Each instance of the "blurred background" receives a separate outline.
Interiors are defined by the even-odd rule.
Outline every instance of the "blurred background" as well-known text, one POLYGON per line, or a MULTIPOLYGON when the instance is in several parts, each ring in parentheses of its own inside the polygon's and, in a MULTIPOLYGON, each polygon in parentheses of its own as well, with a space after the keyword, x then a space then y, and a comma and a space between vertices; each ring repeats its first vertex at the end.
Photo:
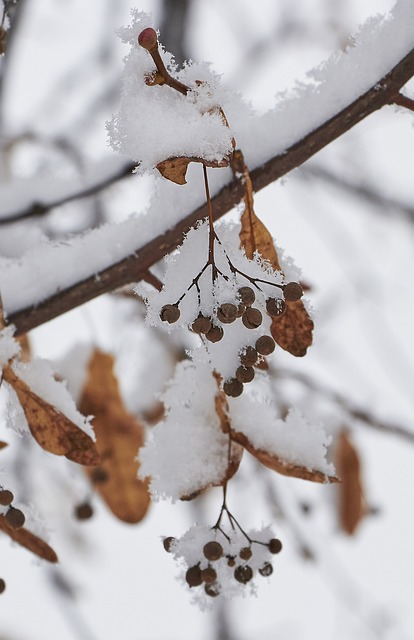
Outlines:
MULTIPOLYGON (((0 575, 8 585, 0 600, 0 640, 191 640, 339 640, 360 639, 408 640, 414 636, 414 615, 412 606, 414 521, 411 493, 414 482, 413 450, 414 310, 411 279, 414 272, 414 136, 412 112, 390 106, 376 113, 285 178, 255 195, 256 211, 278 242, 301 268, 315 316, 315 343, 302 360, 279 350, 270 363, 272 382, 281 407, 298 405, 307 417, 324 425, 334 439, 346 428, 356 459, 352 480, 359 488, 364 515, 350 533, 341 510, 341 489, 279 476, 256 465, 247 455, 230 486, 231 509, 247 528, 272 523, 284 545, 271 579, 261 584, 256 597, 224 602, 205 614, 191 604, 191 594, 177 579, 178 569, 162 548, 161 536, 183 534, 194 521, 214 523, 221 502, 218 488, 191 503, 155 503, 139 525, 129 525, 116 520, 75 465, 50 455, 7 428, 6 400, 2 390, 0 438, 10 445, 0 452, 0 483, 10 486, 38 529, 42 529, 61 559, 56 569, 0 536, 0 575), (77 521, 73 510, 84 500, 90 501, 95 515, 87 521, 77 521)), ((156 187, 153 177, 120 176, 127 163, 108 148, 105 122, 117 111, 121 87, 122 59, 128 52, 114 31, 130 22, 130 4, 124 0, 20 0, 6 3, 8 31, 5 54, 0 60, 0 259, 23 260, 26 252, 46 239, 61 242, 104 223, 121 221, 146 208, 156 187), (107 175, 107 182, 87 198, 76 195, 102 180, 107 175), (52 202, 52 206, 37 206, 37 200, 52 202), (62 193, 71 195, 70 202, 62 202, 62 193)), ((257 0, 142 0, 138 9, 152 12, 163 43, 180 64, 185 60, 210 60, 225 85, 240 92, 260 114, 271 108, 313 68, 338 50, 345 50, 362 20, 391 9, 392 0, 257 0)), ((94 345, 115 355, 117 373, 127 410, 149 423, 156 413, 157 398, 191 338, 181 333, 171 339, 144 326, 144 307, 137 298, 116 294, 104 296, 30 332, 32 353, 53 360, 73 389, 79 385, 88 351, 94 345)), ((413 95, 413 82, 403 92, 413 95)))

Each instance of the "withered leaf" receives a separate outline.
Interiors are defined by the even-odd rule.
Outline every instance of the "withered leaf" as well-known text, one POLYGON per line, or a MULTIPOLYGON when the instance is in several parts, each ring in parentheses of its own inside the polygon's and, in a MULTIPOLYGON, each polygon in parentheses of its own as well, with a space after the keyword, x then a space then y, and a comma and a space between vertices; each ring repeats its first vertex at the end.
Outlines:
POLYGON ((97 465, 100 459, 93 440, 62 413, 35 393, 31 389, 24 381, 17 376, 10 365, 3 370, 3 376, 6 382, 12 386, 19 400, 25 415, 30 431, 34 438, 42 448, 51 453, 64 456, 74 462, 84 465, 97 465))
POLYGON ((266 451, 255 448, 246 436, 242 433, 232 430, 231 435, 232 439, 241 445, 265 466, 272 470, 276 471, 281 474, 287 476, 294 477, 321 483, 333 483, 338 482, 337 476, 329 476, 317 470, 311 470, 305 467, 287 461, 277 456, 266 451))
POLYGON ((39 557, 52 563, 57 563, 58 559, 57 555, 53 549, 42 539, 25 528, 15 529, 8 526, 4 515, 0 515, 0 529, 14 541, 27 549, 39 557))
POLYGON ((113 371, 114 361, 113 357, 96 349, 89 360, 87 381, 83 390, 80 406, 81 412, 94 415, 93 424, 96 436, 96 444, 101 457, 101 465, 87 471, 92 481, 99 476, 104 480, 95 483, 96 488, 114 515, 123 521, 131 524, 139 522, 146 514, 150 501, 147 483, 137 478, 139 467, 137 455, 144 442, 144 428, 125 408, 120 393, 118 383, 113 371))
POLYGON ((307 311, 302 301, 294 302, 286 301, 286 312, 281 316, 273 318, 270 329, 272 337, 278 345, 296 357, 300 357, 305 355, 309 346, 311 346, 313 339, 313 333, 314 324, 307 311))
POLYGON ((156 167, 163 177, 177 184, 182 185, 186 184, 186 175, 188 166, 191 162, 195 162, 203 164, 208 167, 219 168, 229 166, 229 159, 225 158, 221 161, 207 161, 202 158, 194 157, 175 157, 159 162, 156 167))
POLYGON ((344 430, 339 436, 337 440, 335 452, 335 463, 341 482, 338 488, 338 517, 340 526, 346 533, 350 535, 354 534, 360 522, 366 513, 366 509, 363 489, 361 479, 361 464, 357 449, 347 433, 344 430))
POLYGON ((8 443, 4 442, 5 441, 0 441, 0 450, 8 446, 8 443))

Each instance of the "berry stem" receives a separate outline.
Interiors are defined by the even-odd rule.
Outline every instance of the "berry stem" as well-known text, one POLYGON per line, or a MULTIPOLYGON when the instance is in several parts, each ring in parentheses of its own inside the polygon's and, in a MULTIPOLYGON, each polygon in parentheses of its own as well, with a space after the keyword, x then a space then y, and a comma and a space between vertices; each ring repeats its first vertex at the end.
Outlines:
POLYGON ((208 262, 212 267, 212 280, 213 286, 217 275, 218 271, 215 264, 214 253, 214 243, 217 238, 214 227, 213 213, 212 208, 209 187, 207 171, 206 165, 203 162, 203 172, 205 188, 207 204, 208 208, 209 226, 209 243, 208 262))
POLYGON ((175 79, 169 74, 166 68, 159 52, 158 45, 158 39, 153 46, 149 48, 145 47, 151 56, 153 60, 158 71, 164 80, 165 84, 176 90, 185 96, 190 91, 189 87, 175 79))

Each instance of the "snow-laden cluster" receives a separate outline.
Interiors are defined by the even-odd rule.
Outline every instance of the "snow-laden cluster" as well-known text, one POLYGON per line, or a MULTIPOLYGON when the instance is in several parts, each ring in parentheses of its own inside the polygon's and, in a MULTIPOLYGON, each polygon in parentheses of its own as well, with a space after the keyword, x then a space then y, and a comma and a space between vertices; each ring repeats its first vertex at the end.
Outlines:
POLYGON ((208 608, 217 596, 229 598, 236 596, 256 593, 257 581, 269 577, 273 572, 273 562, 275 555, 282 550, 281 542, 275 537, 270 527, 244 532, 241 528, 234 525, 225 529, 220 524, 213 527, 195 524, 180 539, 170 537, 164 539, 164 547, 183 568, 182 579, 194 593, 194 600, 203 609, 208 608))
MULTIPOLYGON (((173 501, 193 495, 208 487, 222 484, 226 477, 229 465, 229 433, 223 433, 222 424, 216 409, 217 383, 207 363, 196 363, 188 361, 177 364, 175 376, 162 399, 166 411, 164 419, 151 430, 147 442, 139 453, 141 478, 150 478, 150 490, 154 499, 165 498, 173 501)), ((281 420, 271 394, 265 396, 262 384, 260 393, 246 393, 240 398, 229 400, 228 415, 232 431, 243 434, 248 440, 253 450, 266 452, 288 463, 294 464, 329 475, 334 474, 334 468, 326 459, 327 450, 330 440, 320 425, 309 424, 297 410, 292 410, 285 420, 281 420)))
MULTIPOLYGON (((147 304, 147 321, 151 326, 178 327, 189 327, 201 335, 203 347, 193 354, 194 358, 207 360, 212 368, 222 376, 224 382, 234 377, 240 363, 240 357, 247 347, 255 347, 259 337, 270 334, 271 317, 267 311, 266 304, 270 298, 283 304, 282 282, 283 278, 281 271, 274 271, 269 264, 258 256, 250 261, 239 246, 238 226, 222 224, 216 228, 220 241, 215 243, 214 260, 217 273, 213 281, 213 265, 209 264, 209 224, 204 221, 188 233, 183 243, 175 253, 166 257, 166 270, 162 292, 155 291, 141 284, 136 290, 145 297, 147 304), (250 308, 258 311, 259 323, 251 324, 244 317, 246 309, 239 291, 247 286, 253 290, 255 299, 250 308), (198 331, 193 322, 200 316, 210 320, 211 327, 218 333, 198 331), (238 317, 231 322, 221 314, 224 304, 237 307, 238 317), (173 318, 165 317, 164 309, 173 306, 179 311, 173 318)), ((291 264, 289 270, 291 276, 299 274, 291 264)))
POLYGON ((220 79, 206 63, 196 64, 186 64, 182 70, 178 71, 172 55, 164 51, 160 51, 164 64, 172 76, 191 89, 186 96, 166 85, 148 86, 145 81, 156 70, 152 58, 138 43, 138 36, 145 28, 152 27, 152 16, 133 9, 131 25, 119 30, 120 39, 131 45, 131 50, 125 59, 122 96, 119 112, 107 124, 110 143, 115 150, 131 158, 138 163, 137 173, 142 173, 152 169, 159 163, 167 159, 181 156, 201 158, 209 162, 222 161, 232 150, 232 135, 218 109, 224 90, 220 88, 220 79))

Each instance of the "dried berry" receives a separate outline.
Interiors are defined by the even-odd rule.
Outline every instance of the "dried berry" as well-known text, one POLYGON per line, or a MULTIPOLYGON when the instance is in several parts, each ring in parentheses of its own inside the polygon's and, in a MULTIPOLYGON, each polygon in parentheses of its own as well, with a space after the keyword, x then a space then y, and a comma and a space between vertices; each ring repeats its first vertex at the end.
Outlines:
POLYGON ((246 367, 242 365, 237 368, 236 373, 236 379, 243 383, 248 383, 252 381, 255 375, 255 371, 254 371, 253 367, 246 367))
POLYGON ((86 520, 90 519, 93 515, 93 509, 89 502, 85 502, 80 504, 75 507, 75 515, 76 519, 81 520, 86 520))
POLYGON ((154 49, 157 45, 158 41, 157 40, 157 36, 156 31, 152 28, 148 27, 141 32, 138 37, 138 41, 139 45, 148 50, 154 49))
POLYGON ((266 356, 271 354, 275 349, 275 342, 272 337, 267 335, 262 335, 264 336, 259 337, 255 345, 257 352, 262 355, 266 356))
POLYGON ((205 335, 206 339, 211 342, 215 343, 219 341, 223 338, 224 334, 224 332, 222 328, 218 326, 213 325, 211 329, 205 335))
POLYGON ((256 329, 261 325, 262 321, 262 314, 259 309, 252 307, 248 307, 242 317, 242 321, 246 328, 251 329, 256 329))
POLYGON ((186 581, 190 587, 196 587, 201 585, 202 583, 202 573, 200 568, 198 565, 194 565, 196 566, 191 567, 187 570, 186 575, 185 577, 186 581))
POLYGON ((7 506, 11 504, 14 498, 14 496, 12 492, 8 490, 0 490, 0 505, 5 506, 7 506))
POLYGON ((217 578, 217 574, 213 567, 208 567, 201 571, 202 581, 208 584, 211 584, 215 582, 217 578))
POLYGON ((296 302, 300 300, 303 294, 303 288, 299 283, 295 282, 288 282, 284 287, 284 297, 286 301, 296 302))
POLYGON ((252 366, 256 364, 258 358, 258 354, 255 348, 251 346, 249 346, 245 348, 245 349, 240 355, 240 363, 245 366, 247 367, 252 366))
POLYGON ((269 550, 272 554, 278 554, 282 549, 282 544, 280 540, 275 538, 274 538, 270 540, 268 544, 269 550))
POLYGON ((228 557, 227 565, 230 567, 234 567, 236 563, 236 562, 235 558, 230 556, 231 557, 228 557))
POLYGON ((177 305, 169 304, 165 304, 162 308, 160 312, 160 318, 163 322, 167 322, 171 324, 177 322, 180 316, 180 311, 177 305))
POLYGON ((266 309, 268 314, 272 317, 280 317, 285 313, 287 306, 285 302, 282 298, 269 298, 266 302, 266 309))
POLYGON ((13 529, 19 529, 23 527, 25 522, 25 516, 22 511, 11 506, 10 506, 4 517, 6 521, 8 526, 13 529))
POLYGON ((250 559, 252 555, 252 551, 250 547, 244 547, 240 550, 239 554, 240 558, 241 558, 244 560, 248 560, 250 559))
POLYGON ((255 301, 255 294, 254 290, 250 287, 246 286, 239 288, 238 292, 241 302, 246 306, 250 307, 255 301))
POLYGON ((253 571, 251 567, 247 565, 243 565, 245 566, 239 566, 235 569, 234 574, 235 579, 239 582, 243 584, 245 584, 250 581, 253 577, 253 571))
POLYGON ((163 543, 164 549, 168 552, 170 552, 172 547, 176 539, 174 537, 170 536, 163 539, 163 543))
POLYGON ((6 584, 4 580, 0 578, 0 594, 4 592, 6 588, 6 584))
POLYGON ((215 541, 210 541, 204 545, 203 552, 204 555, 208 560, 213 561, 217 560, 222 557, 223 553, 223 548, 221 544, 215 541))
POLYGON ((273 572, 273 567, 270 563, 266 562, 260 569, 259 567, 259 572, 262 576, 266 577, 270 576, 273 572))
POLYGON ((204 589, 206 594, 211 597, 217 597, 220 593, 220 588, 218 584, 216 583, 212 583, 214 584, 205 584, 205 585, 204 589))
POLYGON ((209 332, 212 327, 211 319, 201 314, 194 320, 191 326, 192 331, 198 334, 205 334, 209 332))
POLYGON ((234 322, 237 317, 237 309, 236 305, 229 303, 224 303, 218 308, 217 312, 217 316, 218 320, 224 324, 228 324, 234 322))
POLYGON ((229 378, 223 385, 223 390, 226 395, 233 397, 237 397, 241 395, 243 391, 243 385, 240 381, 235 378, 229 378))

